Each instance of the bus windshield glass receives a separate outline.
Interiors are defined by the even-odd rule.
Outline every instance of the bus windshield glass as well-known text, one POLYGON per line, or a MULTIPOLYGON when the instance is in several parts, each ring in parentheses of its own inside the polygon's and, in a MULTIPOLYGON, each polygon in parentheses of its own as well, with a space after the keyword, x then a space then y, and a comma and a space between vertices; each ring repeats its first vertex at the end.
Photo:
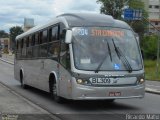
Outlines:
POLYGON ((73 31, 73 49, 74 63, 76 68, 80 70, 97 71, 106 71, 104 70, 113 71, 130 71, 141 70, 143 66, 142 67, 142 62, 139 49, 137 40, 135 38, 134 34, 131 30, 119 28, 105 27, 76 27, 72 29, 73 31))

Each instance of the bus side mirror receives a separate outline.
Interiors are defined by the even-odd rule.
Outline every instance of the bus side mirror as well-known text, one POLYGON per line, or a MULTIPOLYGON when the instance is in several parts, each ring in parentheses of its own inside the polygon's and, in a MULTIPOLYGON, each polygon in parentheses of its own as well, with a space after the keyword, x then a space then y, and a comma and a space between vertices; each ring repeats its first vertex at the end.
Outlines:
POLYGON ((72 30, 67 30, 66 32, 65 43, 70 44, 72 40, 72 30))

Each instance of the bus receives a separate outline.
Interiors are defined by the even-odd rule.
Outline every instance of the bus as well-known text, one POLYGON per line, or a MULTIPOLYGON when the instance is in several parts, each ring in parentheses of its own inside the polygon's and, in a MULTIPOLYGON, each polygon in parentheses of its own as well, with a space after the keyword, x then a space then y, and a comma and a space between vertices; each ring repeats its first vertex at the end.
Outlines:
POLYGON ((22 34, 16 37, 16 51, 14 67, 14 71, 15 79, 19 80, 23 88, 31 86, 50 93, 53 97, 55 101, 59 102, 63 99, 80 100, 107 100, 112 102, 116 99, 143 98, 145 93, 145 84, 144 67, 140 47, 133 30, 128 24, 122 21, 114 19, 112 16, 93 13, 66 13, 56 17, 51 21, 41 26, 37 26, 22 34))

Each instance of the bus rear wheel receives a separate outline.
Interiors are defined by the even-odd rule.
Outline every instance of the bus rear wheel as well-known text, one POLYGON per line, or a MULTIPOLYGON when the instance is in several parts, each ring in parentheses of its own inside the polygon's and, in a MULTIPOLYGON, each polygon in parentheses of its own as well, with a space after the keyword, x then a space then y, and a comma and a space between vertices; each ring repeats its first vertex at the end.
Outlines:
POLYGON ((20 79, 21 87, 25 89, 27 88, 27 85, 25 85, 23 77, 23 74, 21 70, 20 72, 20 79))

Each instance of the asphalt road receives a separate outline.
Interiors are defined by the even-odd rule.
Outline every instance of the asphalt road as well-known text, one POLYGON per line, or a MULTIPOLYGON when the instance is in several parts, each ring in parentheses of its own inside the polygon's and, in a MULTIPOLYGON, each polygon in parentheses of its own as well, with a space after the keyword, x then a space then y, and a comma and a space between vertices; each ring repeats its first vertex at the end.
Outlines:
POLYGON ((145 118, 149 120, 148 115, 146 118, 146 113, 147 115, 154 114, 159 114, 156 118, 156 119, 160 120, 160 99, 160 95, 153 94, 147 93, 145 94, 145 98, 141 99, 131 99, 117 100, 113 103, 112 104, 105 101, 67 101, 67 102, 63 104, 59 104, 53 101, 49 95, 48 93, 32 88, 26 89, 28 90, 20 88, 20 83, 14 79, 13 70, 13 65, 8 64, 0 61, 0 82, 9 87, 16 92, 20 94, 34 103, 53 114, 61 119, 66 120, 127 120, 125 119, 130 120, 128 116, 132 116, 130 118, 134 119, 132 114, 137 114, 144 115, 145 118))

